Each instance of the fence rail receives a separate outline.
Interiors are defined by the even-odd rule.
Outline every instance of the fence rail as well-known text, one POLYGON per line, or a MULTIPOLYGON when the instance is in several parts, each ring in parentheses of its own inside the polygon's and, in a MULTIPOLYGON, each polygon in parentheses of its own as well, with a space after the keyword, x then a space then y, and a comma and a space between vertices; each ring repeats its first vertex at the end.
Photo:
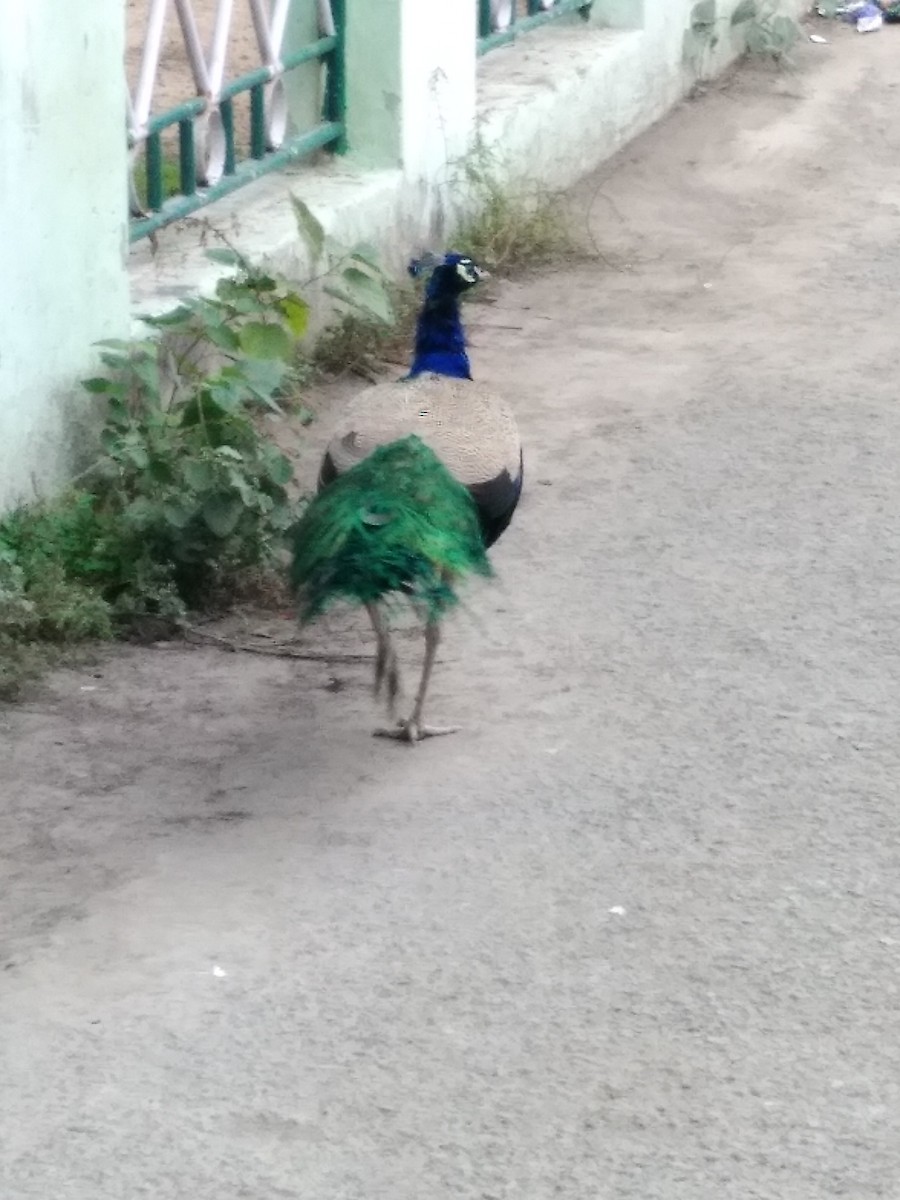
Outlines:
POLYGON ((159 68, 162 36, 170 0, 149 0, 147 27, 136 88, 128 96, 128 134, 130 150, 130 241, 135 241, 266 174, 325 147, 342 152, 345 138, 344 20, 346 0, 316 0, 320 35, 314 42, 283 55, 282 45, 292 0, 249 0, 261 65, 227 82, 224 77, 234 0, 218 0, 209 55, 203 54, 192 0, 173 0, 197 95, 151 116, 153 88, 159 68), (321 121, 288 138, 288 115, 284 79, 287 74, 310 62, 319 62, 324 72, 321 121), (249 97, 249 131, 239 144, 235 129, 235 99, 249 97))
POLYGON ((564 15, 578 13, 585 21, 589 18, 593 0, 478 0, 478 26, 477 53, 481 55, 515 40, 518 36, 564 15))

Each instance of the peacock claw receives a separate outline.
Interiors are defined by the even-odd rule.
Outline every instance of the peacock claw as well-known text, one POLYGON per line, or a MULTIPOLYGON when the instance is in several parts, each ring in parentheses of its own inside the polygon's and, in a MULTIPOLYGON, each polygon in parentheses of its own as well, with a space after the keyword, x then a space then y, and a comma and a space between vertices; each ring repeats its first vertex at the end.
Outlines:
POLYGON ((374 731, 373 736, 384 737, 407 742, 413 745, 420 741, 430 737, 446 736, 460 730, 461 726, 431 726, 417 723, 412 718, 398 721, 395 727, 387 728, 379 728, 374 731))

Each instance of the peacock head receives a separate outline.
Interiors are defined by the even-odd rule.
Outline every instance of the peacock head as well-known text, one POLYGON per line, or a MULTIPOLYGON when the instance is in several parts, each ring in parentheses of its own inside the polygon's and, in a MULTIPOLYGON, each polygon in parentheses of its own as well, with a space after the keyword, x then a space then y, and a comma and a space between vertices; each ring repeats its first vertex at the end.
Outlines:
POLYGON ((418 259, 412 260, 409 265, 409 274, 415 278, 431 273, 427 288, 427 294, 430 299, 455 298, 489 276, 470 256, 454 252, 441 256, 427 254, 418 259))

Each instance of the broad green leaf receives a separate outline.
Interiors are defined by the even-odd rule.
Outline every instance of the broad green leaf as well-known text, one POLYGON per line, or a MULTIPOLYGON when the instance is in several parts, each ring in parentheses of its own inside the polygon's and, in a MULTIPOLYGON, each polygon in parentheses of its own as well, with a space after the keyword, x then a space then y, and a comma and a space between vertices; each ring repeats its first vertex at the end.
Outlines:
POLYGON ((262 300, 256 295, 249 291, 244 291, 233 296, 229 303, 235 312, 245 315, 254 314, 267 314, 269 310, 268 302, 262 300))
POLYGON ((245 508, 250 509, 256 508, 257 493, 238 468, 230 468, 227 472, 228 480, 232 487, 238 494, 245 508))
POLYGON ((140 470, 145 470, 149 465, 150 461, 150 457, 146 447, 140 443, 133 443, 123 446, 123 453, 132 463, 136 467, 140 470))
POLYGON ((320 258, 325 241, 325 232, 323 227, 303 200, 296 196, 292 195, 291 200, 295 215, 298 230, 314 262, 320 258))
POLYGON ((393 320, 393 311, 386 291, 382 283, 356 267, 349 267, 341 272, 341 280, 350 303, 355 307, 366 311, 385 323, 390 324, 393 320))
POLYGON ((255 359, 274 359, 289 360, 293 347, 291 339, 285 329, 279 325, 260 322, 249 322, 241 328, 239 335, 240 348, 248 356, 255 359))
POLYGON ((257 399, 262 401, 273 411, 281 414, 282 410, 273 399, 273 395, 281 384, 288 369, 287 363, 277 359, 254 360, 250 359, 242 364, 243 380, 246 389, 257 399))
POLYGON ((293 468, 290 462, 284 455, 274 452, 266 456, 265 468, 266 474, 270 481, 279 486, 286 486, 294 476, 293 468))
POLYGON ((231 353, 236 352, 239 348, 239 339, 237 334, 231 327, 224 323, 206 325, 205 336, 217 347, 231 353))
POLYGON ((174 309, 160 315, 140 314, 138 319, 153 327, 165 327, 181 325, 189 321, 192 315, 191 309, 183 304, 174 309))
POLYGON ((160 387, 160 375, 158 362, 155 356, 151 358, 138 358, 133 361, 131 367, 134 374, 141 382, 147 390, 151 398, 158 398, 160 387))
POLYGON ((148 499, 144 497, 138 497, 125 507, 123 515, 129 523, 141 529, 146 528, 156 521, 158 514, 156 506, 148 499))
POLYGON ((248 359, 241 364, 240 368, 245 385, 258 395, 272 393, 281 383, 287 370, 287 364, 281 359, 248 359))
POLYGON ((158 454, 151 461, 148 471, 150 478, 157 483, 167 485, 172 484, 175 480, 175 476, 173 468, 173 460, 170 456, 162 457, 158 454))
POLYGON ((116 386, 116 382, 107 377, 93 377, 81 381, 81 386, 90 393, 95 394, 110 393, 116 386))
POLYGON ((779 15, 774 18, 772 25, 773 37, 779 51, 787 50, 792 47, 799 36, 799 29, 795 21, 784 15, 779 15))
POLYGON ((184 479, 190 489, 199 493, 209 490, 215 483, 216 474, 214 468, 208 463, 202 460, 194 459, 189 459, 184 463, 183 470, 184 479))
POLYGON ((120 441, 121 435, 113 429, 107 427, 102 430, 100 434, 100 444, 102 448, 107 454, 114 455, 120 447, 120 441))
POLYGON ((268 275, 260 273, 251 275, 246 281, 246 286, 256 293, 264 292, 271 292, 277 290, 277 281, 268 275))
POLYGON ((286 323, 295 337, 299 338, 303 336, 307 329, 310 309, 308 304, 299 297, 292 294, 283 297, 279 302, 279 307, 286 323))
POLYGON ((104 365, 109 367, 116 371, 122 371, 127 369, 131 364, 131 360, 129 356, 118 352, 101 352, 100 358, 104 365))
POLYGON ((240 496, 233 493, 220 493, 209 498, 202 508, 202 516, 205 523, 212 533, 221 538, 229 536, 235 529, 243 512, 244 506, 240 496))
MULTIPOLYGON (((225 311, 225 306, 218 297, 218 286, 216 298, 206 297, 195 297, 188 301, 187 305, 195 318, 200 320, 204 325, 208 323, 218 324, 222 321, 225 311)), ((221 281, 221 285, 232 282, 229 278, 228 280, 221 281)))
POLYGON ((746 37, 746 43, 748 51, 753 54, 763 54, 767 52, 769 48, 768 36, 765 29, 761 26, 756 24, 751 24, 747 30, 746 37))
POLYGON ((275 529, 283 532, 292 528, 295 522, 296 514, 290 505, 282 501, 273 503, 269 519, 271 524, 275 529))
POLYGON ((379 255, 377 249, 372 245, 368 243, 361 243, 354 246, 351 257, 365 263, 379 274, 382 274, 382 270, 379 260, 379 255))
POLYGON ((218 376, 208 380, 203 392, 221 411, 230 413, 240 408, 243 400, 243 390, 236 379, 224 377, 224 371, 218 376))
POLYGON ((164 518, 169 525, 177 529, 182 529, 186 527, 194 515, 195 510, 192 506, 174 499, 164 504, 162 510, 164 518))
POLYGON ((132 421, 130 416, 123 401, 124 397, 124 389, 117 391, 110 399, 108 409, 107 419, 110 424, 121 430, 130 427, 132 421))

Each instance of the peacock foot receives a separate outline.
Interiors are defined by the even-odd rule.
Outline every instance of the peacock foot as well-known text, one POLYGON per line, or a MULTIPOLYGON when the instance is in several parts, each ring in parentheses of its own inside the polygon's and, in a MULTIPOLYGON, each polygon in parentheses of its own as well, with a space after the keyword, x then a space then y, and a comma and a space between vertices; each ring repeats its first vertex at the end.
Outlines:
POLYGON ((414 744, 429 737, 445 736, 460 731, 461 726, 432 726, 416 722, 413 718, 398 721, 394 727, 386 728, 379 728, 374 731, 373 736, 390 738, 414 744))

